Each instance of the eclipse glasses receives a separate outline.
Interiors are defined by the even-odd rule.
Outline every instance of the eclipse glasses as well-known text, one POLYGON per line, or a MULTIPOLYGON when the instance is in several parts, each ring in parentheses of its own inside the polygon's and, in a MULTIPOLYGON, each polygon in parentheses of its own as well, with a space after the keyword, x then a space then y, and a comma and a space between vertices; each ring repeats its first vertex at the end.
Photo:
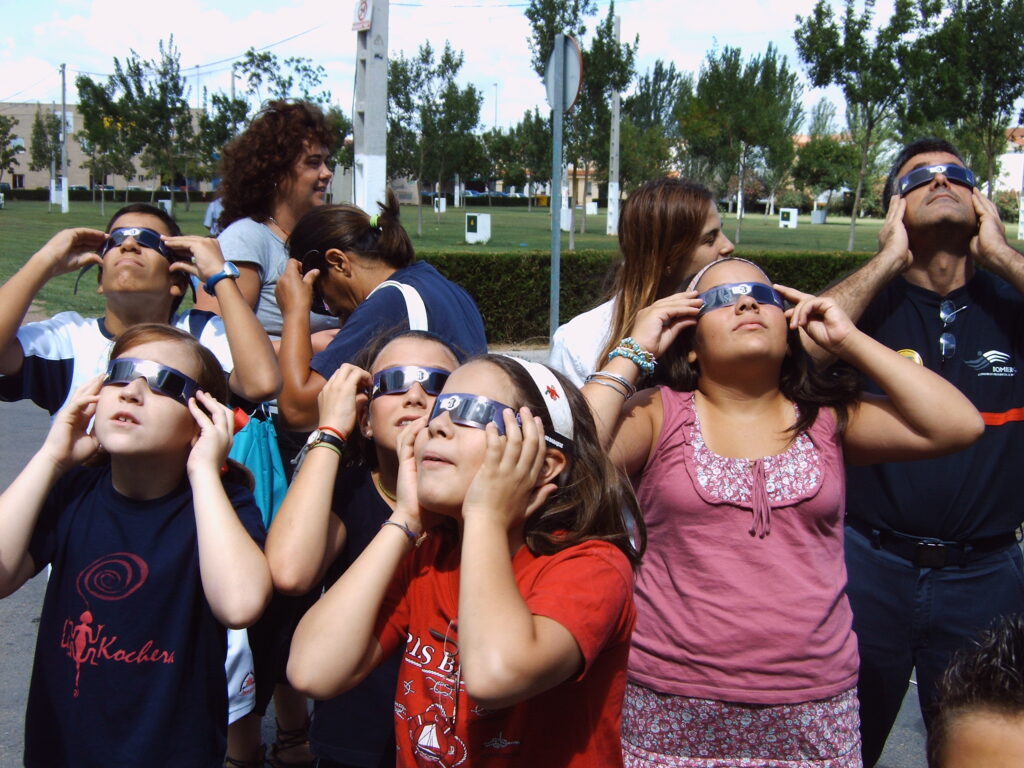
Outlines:
POLYGON ((427 394, 435 396, 439 394, 450 374, 449 371, 436 368, 416 366, 403 366, 384 369, 373 375, 373 385, 369 396, 371 400, 383 395, 400 394, 404 393, 411 389, 415 384, 419 384, 427 394))
POLYGON ((102 386, 114 384, 126 385, 139 378, 145 379, 151 391, 173 399, 187 406, 188 402, 200 388, 196 381, 176 369, 148 360, 124 357, 113 360, 108 364, 107 373, 102 386))
MULTIPOLYGON (((513 410, 510 406, 481 396, 461 393, 452 393, 436 400, 430 416, 431 421, 443 412, 447 412, 452 421, 456 424, 481 429, 486 429, 487 424, 492 423, 496 425, 499 435, 505 436, 506 432, 503 415, 505 410, 513 410)), ((517 423, 521 423, 518 413, 516 419, 517 423)))
POLYGON ((121 246, 128 237, 134 238, 141 246, 158 251, 170 262, 185 260, 178 256, 162 241, 160 233, 147 228, 137 227, 127 227, 125 228, 117 228, 110 232, 106 241, 100 253, 101 257, 113 248, 121 246))
POLYGON ((969 169, 960 165, 952 164, 939 164, 915 169, 906 174, 898 180, 898 188, 900 195, 904 195, 916 188, 930 183, 937 174, 941 173, 950 181, 969 188, 977 186, 974 173, 969 169))
POLYGON ((784 310, 786 305, 780 294, 770 285, 763 283, 733 283, 716 286, 700 294, 703 304, 699 310, 698 317, 712 310, 734 305, 745 296, 749 296, 759 304, 772 305, 784 310))

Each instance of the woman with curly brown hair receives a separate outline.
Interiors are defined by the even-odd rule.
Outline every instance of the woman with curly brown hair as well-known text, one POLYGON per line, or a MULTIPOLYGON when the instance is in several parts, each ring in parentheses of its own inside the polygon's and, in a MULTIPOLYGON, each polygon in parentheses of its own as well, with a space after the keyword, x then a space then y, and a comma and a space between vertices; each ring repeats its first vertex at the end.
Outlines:
MULTIPOLYGON (((219 220, 222 231, 218 239, 226 258, 239 266, 238 285, 272 339, 280 338, 282 322, 274 291, 288 258, 285 242, 299 219, 313 208, 324 204, 326 192, 333 175, 329 156, 335 140, 319 107, 307 101, 270 101, 254 118, 247 129, 224 148, 221 164, 222 180, 220 187, 223 210, 219 220)), ((314 316, 311 320, 313 332, 337 327, 332 318, 314 316)), ((198 308, 216 310, 216 303, 204 296, 197 303, 198 308)))
MULTIPOLYGON (((247 129, 224 148, 221 164, 222 178, 220 189, 224 209, 218 222, 223 229, 218 239, 226 258, 239 266, 237 280, 240 289, 273 341, 281 338, 282 318, 274 290, 289 258, 285 243, 299 218, 323 204, 331 178, 330 153, 335 139, 319 106, 304 101, 270 101, 254 118, 247 129)), ((256 712, 234 723, 229 730, 228 766, 263 765, 259 723, 273 689, 277 721, 277 739, 270 751, 269 762, 276 766, 312 766, 312 756, 307 746, 306 699, 284 683, 283 668, 290 631, 308 603, 275 596, 262 621, 250 635, 256 656, 257 676, 256 712)), ((291 469, 290 458, 306 439, 283 431, 278 423, 278 440, 287 474, 291 469)), ((338 325, 333 317, 310 315, 310 332, 333 331, 338 325)), ((200 292, 197 308, 217 311, 216 301, 200 292)), ((331 337, 325 334, 319 346, 325 346, 331 337)))

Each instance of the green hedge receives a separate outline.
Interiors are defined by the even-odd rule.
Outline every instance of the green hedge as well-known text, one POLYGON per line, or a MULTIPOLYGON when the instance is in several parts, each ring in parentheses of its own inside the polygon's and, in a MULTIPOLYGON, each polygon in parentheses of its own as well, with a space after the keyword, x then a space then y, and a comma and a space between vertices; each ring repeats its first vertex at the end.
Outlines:
MULTIPOLYGON (((440 252, 420 252, 419 257, 432 264, 450 279, 464 286, 476 301, 484 319, 488 340, 493 343, 546 342, 548 337, 550 265, 550 254, 546 252, 519 252, 476 254, 456 254, 440 252)), ((751 252, 742 255, 760 264, 774 281, 811 293, 815 293, 862 265, 870 255, 839 252, 751 252)), ((609 290, 617 255, 599 251, 578 251, 561 255, 560 317, 562 322, 600 303, 609 290)))

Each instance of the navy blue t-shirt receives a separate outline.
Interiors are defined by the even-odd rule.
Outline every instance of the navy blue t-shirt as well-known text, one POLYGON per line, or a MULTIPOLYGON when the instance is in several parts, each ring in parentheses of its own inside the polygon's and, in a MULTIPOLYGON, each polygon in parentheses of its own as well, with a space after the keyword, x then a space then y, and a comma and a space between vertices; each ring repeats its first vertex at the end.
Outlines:
MULTIPOLYGON (((26 717, 25 764, 28 768, 64 766, 107 768, 146 765, 213 767, 222 765, 226 742, 227 710, 225 670, 226 631, 213 615, 201 586, 193 496, 186 478, 170 495, 143 502, 121 496, 112 485, 110 468, 78 468, 60 479, 47 498, 29 548, 37 570, 52 562, 40 623, 26 717)), ((224 486, 247 532, 262 545, 265 535, 260 513, 249 490, 236 485, 224 486)))
MULTIPOLYGON (((330 700, 315 702, 309 740, 317 756, 360 768, 381 768, 386 765, 394 765, 396 752, 394 728, 394 704, 401 654, 394 654, 369 674, 358 686, 330 700)), ((354 561, 379 531, 382 523, 391 516, 392 510, 377 492, 371 473, 367 469, 350 468, 340 470, 334 489, 332 510, 346 526, 346 542, 338 558, 328 569, 324 587, 329 588, 354 561)))
MULTIPOLYGON (((410 285, 418 291, 426 308, 429 331, 440 337, 455 349, 460 361, 487 351, 483 322, 474 301, 462 287, 448 280, 427 262, 417 262, 394 273, 387 279, 410 285)), ((353 311, 328 347, 313 357, 309 367, 327 379, 343 364, 349 362, 381 332, 392 330, 405 330, 409 328, 408 311, 402 292, 396 287, 383 287, 373 293, 353 311)))
MULTIPOLYGON (((847 468, 847 514, 878 528, 953 541, 963 541, 1012 532, 1024 518, 1018 473, 1024 466, 1024 370, 1024 296, 998 277, 979 270, 966 285, 944 297, 897 277, 873 300, 858 326, 891 349, 917 351, 926 366, 954 384, 981 412, 987 424, 981 440, 965 450, 935 459, 847 468), (945 330, 956 337, 956 352, 943 363, 938 339, 945 330), (944 298, 963 308, 947 326, 939 317, 939 307, 944 298)), ((880 392, 874 382, 868 382, 868 391, 880 392)))

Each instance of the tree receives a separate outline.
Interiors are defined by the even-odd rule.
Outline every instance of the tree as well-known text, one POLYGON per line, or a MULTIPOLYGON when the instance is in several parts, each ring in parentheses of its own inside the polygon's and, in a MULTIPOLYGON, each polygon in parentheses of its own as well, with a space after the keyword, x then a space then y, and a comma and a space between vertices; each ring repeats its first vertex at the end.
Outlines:
POLYGON ((79 111, 83 123, 75 136, 87 158, 83 164, 89 171, 93 182, 91 186, 95 198, 95 183, 105 183, 109 174, 120 174, 130 181, 136 174, 133 158, 142 149, 142 132, 136 121, 137 116, 123 94, 115 100, 116 89, 112 78, 106 85, 98 84, 85 75, 81 75, 75 80, 79 96, 79 111))
POLYGON ((695 91, 680 105, 679 122, 686 152, 698 158, 710 173, 713 186, 724 187, 732 175, 736 174, 738 216, 735 241, 740 241, 744 193, 748 173, 757 166, 764 167, 766 159, 771 154, 777 186, 792 157, 787 153, 803 115, 799 106, 800 90, 796 74, 789 69, 786 57, 781 57, 770 43, 764 55, 754 56, 744 65, 740 49, 729 47, 709 53, 699 75, 695 91))
POLYGON ((303 57, 290 57, 281 62, 275 54, 250 48, 243 55, 243 59, 233 64, 233 73, 241 77, 245 86, 245 93, 255 99, 257 106, 267 99, 281 99, 296 97, 326 106, 331 100, 331 91, 319 89, 326 77, 326 71, 323 66, 315 64, 313 60, 303 57))
POLYGON ((326 112, 326 119, 329 131, 339 138, 331 157, 333 165, 348 169, 352 168, 354 164, 353 124, 351 119, 337 106, 330 106, 326 112))
POLYGON ((1024 0, 946 0, 946 13, 941 13, 938 1, 931 4, 930 25, 913 50, 914 64, 910 69, 907 106, 900 114, 903 132, 921 131, 914 136, 940 134, 949 138, 974 160, 979 181, 986 181, 990 198, 998 172, 998 158, 1006 149, 1006 132, 1016 114, 1016 103, 1024 94, 1024 58, 1019 54, 1024 46, 1024 0))
POLYGON ((837 21, 827 0, 818 0, 810 16, 805 18, 798 16, 795 37, 800 57, 807 67, 809 77, 815 88, 835 84, 842 88, 846 101, 849 131, 860 153, 860 159, 847 249, 853 251, 856 223, 871 155, 879 140, 879 130, 887 119, 894 116, 896 106, 905 95, 903 64, 909 64, 910 36, 914 29, 914 0, 895 0, 893 12, 888 22, 871 36, 875 0, 865 0, 863 12, 858 15, 854 0, 846 0, 844 17, 837 21))
POLYGON ((20 164, 16 156, 24 151, 24 147, 15 141, 18 137, 13 133, 18 121, 12 117, 0 115, 0 180, 4 179, 3 174, 7 172, 13 175, 13 169, 20 164))
POLYGON ((829 203, 833 192, 849 184, 856 176, 858 169, 858 155, 857 148, 849 144, 843 144, 829 136, 814 137, 800 150, 797 164, 793 172, 794 181, 798 186, 809 190, 816 196, 826 190, 829 194, 829 203))
MULTIPOLYGON (((535 72, 543 79, 549 57, 554 49, 555 36, 560 33, 569 35, 580 41, 586 33, 585 18, 596 13, 596 0, 530 0, 525 13, 531 25, 532 35, 528 40, 531 52, 531 64, 535 72)), ((578 164, 577 149, 580 141, 579 137, 586 128, 578 124, 577 112, 566 112, 563 118, 563 163, 573 159, 574 169, 578 164)), ((569 249, 574 248, 574 228, 570 227, 569 249)), ((584 77, 586 77, 586 63, 584 63, 584 77)))
POLYGON ((657 60, 652 69, 638 77, 634 93, 623 101, 620 129, 620 180, 624 190, 648 180, 662 176, 670 170, 673 158, 673 151, 679 140, 679 130, 676 113, 680 98, 688 98, 693 88, 693 77, 677 72, 674 64, 657 60))
POLYGON ((422 44, 415 58, 407 58, 401 53, 388 61, 388 168, 392 175, 410 175, 416 177, 418 210, 417 234, 422 237, 422 185, 424 181, 444 181, 450 173, 465 174, 467 169, 479 168, 482 155, 479 141, 475 135, 483 96, 474 86, 459 87, 455 80, 463 62, 462 52, 456 53, 446 40, 444 51, 437 58, 429 42, 422 44))
MULTIPOLYGON (((138 155, 142 166, 158 181, 165 178, 171 184, 184 183, 189 174, 198 172, 193 115, 187 101, 189 93, 180 71, 180 55, 172 35, 167 44, 160 40, 158 61, 143 61, 133 49, 124 63, 114 57, 114 73, 103 87, 83 76, 77 80, 86 128, 83 144, 90 156, 90 166, 94 175, 101 176, 111 170, 131 176, 134 172, 131 159, 138 155)), ((186 182, 186 206, 189 202, 188 187, 186 182)))
POLYGON ((210 180, 216 176, 223 147, 243 130, 248 120, 249 110, 247 102, 243 99, 231 97, 221 93, 214 93, 209 100, 209 106, 199 113, 195 147, 196 178, 210 180))
POLYGON ((55 174, 60 176, 61 170, 60 146, 61 142, 61 122, 59 117, 51 111, 44 117, 41 107, 37 106, 31 133, 31 142, 29 164, 29 169, 33 171, 51 170, 51 182, 55 174))
POLYGON ((580 41, 586 32, 585 18, 596 13, 596 0, 530 0, 525 15, 530 22, 533 34, 528 40, 531 53, 531 65, 539 77, 543 78, 548 60, 554 48, 555 35, 559 33, 570 35, 580 41))

